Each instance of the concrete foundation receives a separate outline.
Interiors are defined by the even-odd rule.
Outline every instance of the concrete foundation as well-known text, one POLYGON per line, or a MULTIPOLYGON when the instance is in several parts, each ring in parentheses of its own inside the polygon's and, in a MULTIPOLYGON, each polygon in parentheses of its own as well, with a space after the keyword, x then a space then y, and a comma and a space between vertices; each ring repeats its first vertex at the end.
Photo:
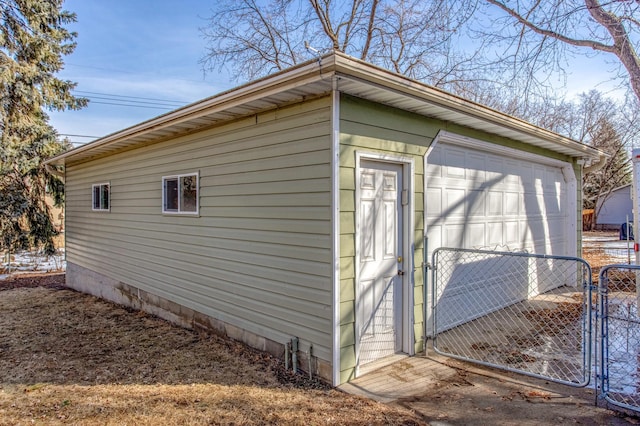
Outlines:
MULTIPOLYGON (((285 345, 209 316, 166 299, 73 263, 67 261, 66 278, 66 285, 78 291, 89 294, 129 307, 147 312, 185 328, 209 332, 241 342, 251 347, 268 353, 279 358, 283 358, 285 353, 285 345)), ((313 375, 329 383, 333 380, 331 364, 312 356, 311 365, 313 375)), ((309 362, 306 352, 298 352, 298 370, 300 374, 308 373, 309 362)))

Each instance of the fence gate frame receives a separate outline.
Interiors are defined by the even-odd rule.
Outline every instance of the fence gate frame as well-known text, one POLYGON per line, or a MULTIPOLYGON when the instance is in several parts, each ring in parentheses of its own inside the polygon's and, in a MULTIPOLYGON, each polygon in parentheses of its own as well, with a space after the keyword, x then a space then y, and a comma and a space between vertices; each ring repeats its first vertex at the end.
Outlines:
MULTIPOLYGON (((441 355, 576 387, 586 387, 590 382, 592 369, 591 360, 594 328, 591 267, 584 259, 576 257, 532 254, 523 252, 512 252, 441 247, 433 250, 431 266, 431 336, 435 352, 441 355), (478 298, 489 285, 494 287, 496 300, 487 298, 483 303, 478 298), (466 317, 456 316, 456 311, 478 310, 472 304, 484 303, 485 312, 473 312, 466 317), (442 258, 454 256, 454 269, 445 271, 442 258), (493 325, 516 324, 515 329, 493 331, 493 325), (579 334, 566 345, 563 332, 579 334), (575 288, 574 294, 558 294, 558 288, 575 288), (554 306, 558 306, 567 312, 566 317, 555 315, 554 306), (574 367, 573 358, 579 351, 581 358, 579 368, 574 367), (538 311, 550 316, 548 322, 538 319, 538 311), (445 295, 441 281, 446 279, 450 287, 445 295), (478 331, 487 341, 477 340, 474 331, 478 331), (476 273, 494 272, 479 278, 476 273), (464 350, 454 346, 460 343, 466 346, 464 350), (549 281, 561 279, 561 285, 549 281), (523 329, 529 330, 531 334, 521 334, 523 329), (535 299, 535 309, 528 305, 535 299), (500 341, 491 342, 492 335, 500 341), (534 287, 535 292, 528 293, 534 287)), ((425 319, 428 310, 425 303, 425 319)))
POLYGON ((605 265, 600 271, 598 283, 598 310, 597 317, 599 324, 599 352, 600 358, 596 366, 599 370, 599 376, 600 396, 612 405, 640 413, 640 359, 637 358, 640 347, 640 320, 639 303, 640 265, 618 264, 605 265), (626 324, 626 338, 624 342, 625 348, 616 347, 623 342, 617 339, 610 339, 611 335, 621 332, 620 327, 609 327, 612 321, 618 326, 626 324), (620 274, 617 282, 611 277, 614 271, 626 271, 633 274, 631 277, 620 274), (629 371, 628 356, 636 357, 635 365, 637 370, 629 371), (634 334, 636 345, 630 346, 629 332, 634 334), (630 393, 624 392, 625 387, 634 387, 636 392, 630 393), (629 278, 633 279, 633 287, 623 287, 629 283, 629 278), (620 307, 626 304, 627 310, 620 311, 620 307), (636 380, 636 383, 628 383, 629 379, 636 380), (611 288, 617 290, 610 292, 611 288))

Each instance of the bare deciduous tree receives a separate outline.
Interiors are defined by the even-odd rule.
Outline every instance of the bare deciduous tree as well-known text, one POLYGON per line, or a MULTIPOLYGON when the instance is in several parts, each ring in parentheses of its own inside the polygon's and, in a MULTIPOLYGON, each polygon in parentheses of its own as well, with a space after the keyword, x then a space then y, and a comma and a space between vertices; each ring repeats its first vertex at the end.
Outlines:
POLYGON ((484 39, 494 46, 501 46, 504 50, 497 53, 498 57, 510 65, 513 76, 527 75, 533 85, 539 83, 550 75, 550 70, 563 71, 568 55, 594 55, 598 53, 610 54, 618 68, 618 77, 626 76, 637 98, 640 99, 640 59, 637 54, 640 43, 640 2, 633 0, 615 0, 602 3, 598 0, 556 0, 545 2, 537 0, 484 0, 504 13, 504 17, 495 19, 495 14, 490 18, 494 26, 487 30, 478 31, 484 39))
POLYGON ((608 155, 607 160, 602 168, 583 174, 583 208, 594 209, 594 216, 593 225, 595 225, 601 207, 606 199, 610 197, 614 189, 631 182, 631 165, 628 148, 640 134, 640 128, 638 123, 628 123, 626 113, 627 107, 603 96, 600 92, 594 90, 581 94, 579 104, 568 114, 571 125, 569 129, 573 138, 599 149, 608 155))
POLYGON ((344 2, 331 0, 219 0, 214 6, 207 25, 200 30, 208 43, 207 51, 201 62, 205 70, 228 68, 236 78, 253 79, 313 58, 315 53, 304 47, 306 43, 321 53, 330 50, 342 52, 405 75, 442 86, 462 78, 468 70, 474 66, 473 53, 464 54, 456 49, 456 40, 464 23, 473 11, 474 3, 462 0, 443 2, 436 0, 353 0, 344 2))

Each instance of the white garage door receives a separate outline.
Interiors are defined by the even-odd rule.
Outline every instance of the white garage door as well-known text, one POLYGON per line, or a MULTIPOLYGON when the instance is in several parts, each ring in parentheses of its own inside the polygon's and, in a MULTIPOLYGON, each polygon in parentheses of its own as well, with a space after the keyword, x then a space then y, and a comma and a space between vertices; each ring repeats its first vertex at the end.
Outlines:
MULTIPOLYGON (((567 183, 560 163, 529 154, 521 155, 518 151, 501 148, 493 152, 472 147, 439 142, 428 156, 425 183, 426 226, 429 251, 442 246, 447 247, 485 249, 505 251, 526 249, 530 253, 562 255, 574 255, 571 239, 576 240, 575 223, 575 202, 570 202, 575 186, 567 183)), ((486 149, 491 149, 489 144, 482 144, 486 149)))

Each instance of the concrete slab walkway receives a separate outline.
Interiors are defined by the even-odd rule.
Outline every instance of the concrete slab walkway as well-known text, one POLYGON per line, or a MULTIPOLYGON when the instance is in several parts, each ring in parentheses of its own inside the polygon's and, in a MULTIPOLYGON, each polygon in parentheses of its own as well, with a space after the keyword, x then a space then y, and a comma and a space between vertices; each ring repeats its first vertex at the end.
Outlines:
POLYGON ((458 374, 458 370, 444 363, 448 358, 437 355, 426 356, 421 354, 413 357, 401 357, 393 363, 367 373, 356 379, 342 385, 338 388, 348 393, 364 396, 385 403, 422 394, 442 381, 452 381, 458 374))

